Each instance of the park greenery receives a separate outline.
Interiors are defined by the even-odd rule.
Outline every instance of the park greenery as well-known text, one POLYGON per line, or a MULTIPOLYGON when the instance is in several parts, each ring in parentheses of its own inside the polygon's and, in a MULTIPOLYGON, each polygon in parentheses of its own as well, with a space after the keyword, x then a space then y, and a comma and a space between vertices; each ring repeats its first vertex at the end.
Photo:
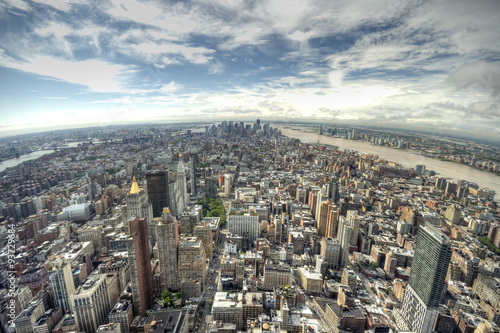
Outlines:
POLYGON ((177 301, 182 299, 182 292, 178 292, 174 293, 168 290, 164 290, 161 294, 161 303, 162 301, 164 307, 174 307, 177 301))
POLYGON ((200 200, 195 203, 202 206, 202 212, 203 216, 208 217, 220 217, 220 228, 224 227, 226 223, 226 211, 224 206, 222 200, 213 198, 205 198, 200 200))
POLYGON ((477 239, 484 245, 492 252, 498 255, 500 255, 500 249, 495 246, 490 238, 486 236, 479 236, 477 239))

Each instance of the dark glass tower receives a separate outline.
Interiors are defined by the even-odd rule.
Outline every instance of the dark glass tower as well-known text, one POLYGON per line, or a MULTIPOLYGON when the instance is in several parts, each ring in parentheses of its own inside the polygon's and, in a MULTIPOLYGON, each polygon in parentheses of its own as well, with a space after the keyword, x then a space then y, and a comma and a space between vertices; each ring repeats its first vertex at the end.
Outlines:
POLYGON ((150 202, 152 203, 153 217, 162 217, 162 212, 164 207, 170 207, 169 200, 169 188, 168 171, 164 170, 155 170, 147 173, 146 176, 148 197, 150 202))
POLYGON ((414 258, 412 262, 409 284, 404 299, 402 313, 403 317, 415 332, 430 332, 435 319, 436 311, 441 299, 443 293, 447 271, 451 257, 452 250, 449 238, 428 222, 425 226, 420 228, 417 237, 414 258))

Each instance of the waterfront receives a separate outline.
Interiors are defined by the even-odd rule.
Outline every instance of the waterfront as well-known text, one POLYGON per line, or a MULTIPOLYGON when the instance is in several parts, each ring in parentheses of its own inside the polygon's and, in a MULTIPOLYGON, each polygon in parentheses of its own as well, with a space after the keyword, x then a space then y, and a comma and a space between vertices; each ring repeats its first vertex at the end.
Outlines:
MULTIPOLYGON (((6 169, 10 167, 14 167, 26 161, 33 160, 38 158, 47 154, 53 153, 55 151, 52 149, 49 149, 45 150, 40 150, 32 152, 33 153, 23 155, 18 158, 13 158, 5 160, 1 162, 0 163, 0 172, 2 172, 6 169)), ((58 147, 58 149, 69 148, 76 147, 77 145, 83 143, 81 142, 72 142, 66 144, 62 147, 58 147)))
POLYGON ((53 150, 39 150, 41 151, 36 151, 29 154, 23 155, 18 158, 14 158, 10 159, 0 162, 0 172, 1 172, 10 167, 14 167, 18 165, 23 162, 36 159, 44 155, 54 152, 53 150))
POLYGON ((457 180, 461 179, 477 183, 479 186, 494 189, 497 194, 495 197, 496 201, 500 192, 500 177, 492 173, 480 170, 467 165, 435 159, 415 154, 408 150, 398 149, 392 148, 385 146, 372 145, 367 142, 351 140, 320 135, 312 132, 292 129, 279 125, 275 127, 282 129, 282 134, 291 137, 296 138, 306 143, 317 143, 337 146, 341 149, 350 149, 361 153, 378 155, 381 158, 398 163, 405 167, 410 167, 414 168, 420 164, 426 165, 426 170, 433 170, 441 177, 457 180))

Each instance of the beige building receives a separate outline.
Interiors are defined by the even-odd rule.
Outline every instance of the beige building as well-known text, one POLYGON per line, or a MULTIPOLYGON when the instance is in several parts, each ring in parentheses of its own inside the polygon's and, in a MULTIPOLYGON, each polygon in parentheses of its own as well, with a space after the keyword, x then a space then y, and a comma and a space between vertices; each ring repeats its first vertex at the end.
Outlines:
POLYGON ((445 218, 450 221, 454 224, 458 224, 460 221, 461 212, 459 208, 455 205, 453 204, 448 207, 445 213, 445 218))
POLYGON ((355 293, 356 295, 357 285, 357 276, 355 272, 351 269, 344 268, 343 271, 341 281, 342 285, 348 286, 354 295, 355 293))
POLYGON ((33 333, 33 326, 36 322, 39 317, 43 315, 45 311, 44 304, 42 299, 37 299, 37 300, 30 302, 26 308, 14 319, 14 323, 16 328, 16 333, 33 333))
POLYGON ((162 213, 163 217, 156 219, 156 224, 157 246, 156 244, 157 253, 155 254, 158 259, 160 278, 161 290, 174 289, 179 289, 178 272, 178 255, 179 233, 179 224, 172 216, 169 209, 165 208, 162 213))
POLYGON ((203 241, 203 245, 205 252, 207 258, 212 258, 213 252, 213 236, 212 231, 210 227, 206 222, 203 221, 199 223, 193 228, 193 235, 202 240, 203 241))
POLYGON ((108 316, 110 322, 119 323, 122 331, 122 333, 129 333, 130 331, 129 327, 132 322, 134 317, 133 314, 133 309, 131 301, 123 299, 118 301, 114 306, 110 312, 108 316))
POLYGON ((473 285, 473 292, 486 302, 489 301, 492 307, 498 309, 500 308, 500 278, 496 278, 488 276, 481 274, 479 274, 473 285))
POLYGON ((293 280, 293 272, 289 265, 285 264, 274 265, 272 263, 264 265, 264 277, 262 287, 265 289, 272 289, 276 286, 282 286, 287 284, 291 284, 293 280))
POLYGON ((86 282, 82 285, 78 287, 70 297, 70 306, 78 327, 78 331, 83 332, 95 332, 99 326, 107 323, 108 315, 110 308, 108 295, 106 274, 97 274, 95 275, 90 275, 86 282))
POLYGON ((194 285, 191 283, 185 285, 190 286, 188 290, 182 290, 184 297, 200 297, 206 277, 206 257, 204 248, 201 240, 196 237, 181 237, 179 242, 178 253, 178 275, 181 285, 187 281, 196 282, 200 289, 190 289, 194 285))
POLYGON ((315 293, 320 293, 322 289, 323 284, 323 280, 321 274, 316 271, 313 267, 303 266, 305 267, 299 267, 296 271, 296 275, 303 287, 306 292, 315 293))

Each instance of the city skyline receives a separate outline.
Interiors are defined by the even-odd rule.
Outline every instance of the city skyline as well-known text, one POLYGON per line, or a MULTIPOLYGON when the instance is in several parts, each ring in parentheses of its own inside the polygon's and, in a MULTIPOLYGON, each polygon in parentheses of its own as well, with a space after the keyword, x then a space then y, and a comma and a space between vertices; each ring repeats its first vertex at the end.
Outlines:
POLYGON ((200 1, 187 4, 128 1, 124 4, 116 2, 90 3, 35 1, 6 1, 0 8, 4 31, 0 39, 0 104, 3 126, 0 136, 38 131, 47 128, 79 127, 154 121, 167 122, 200 119, 218 120, 222 119, 305 120, 332 123, 368 125, 420 130, 434 128, 444 134, 462 133, 490 139, 500 138, 500 104, 499 99, 500 81, 499 46, 496 42, 499 35, 500 4, 494 1, 470 2, 410 2, 403 4, 304 2, 229 3, 200 1))

